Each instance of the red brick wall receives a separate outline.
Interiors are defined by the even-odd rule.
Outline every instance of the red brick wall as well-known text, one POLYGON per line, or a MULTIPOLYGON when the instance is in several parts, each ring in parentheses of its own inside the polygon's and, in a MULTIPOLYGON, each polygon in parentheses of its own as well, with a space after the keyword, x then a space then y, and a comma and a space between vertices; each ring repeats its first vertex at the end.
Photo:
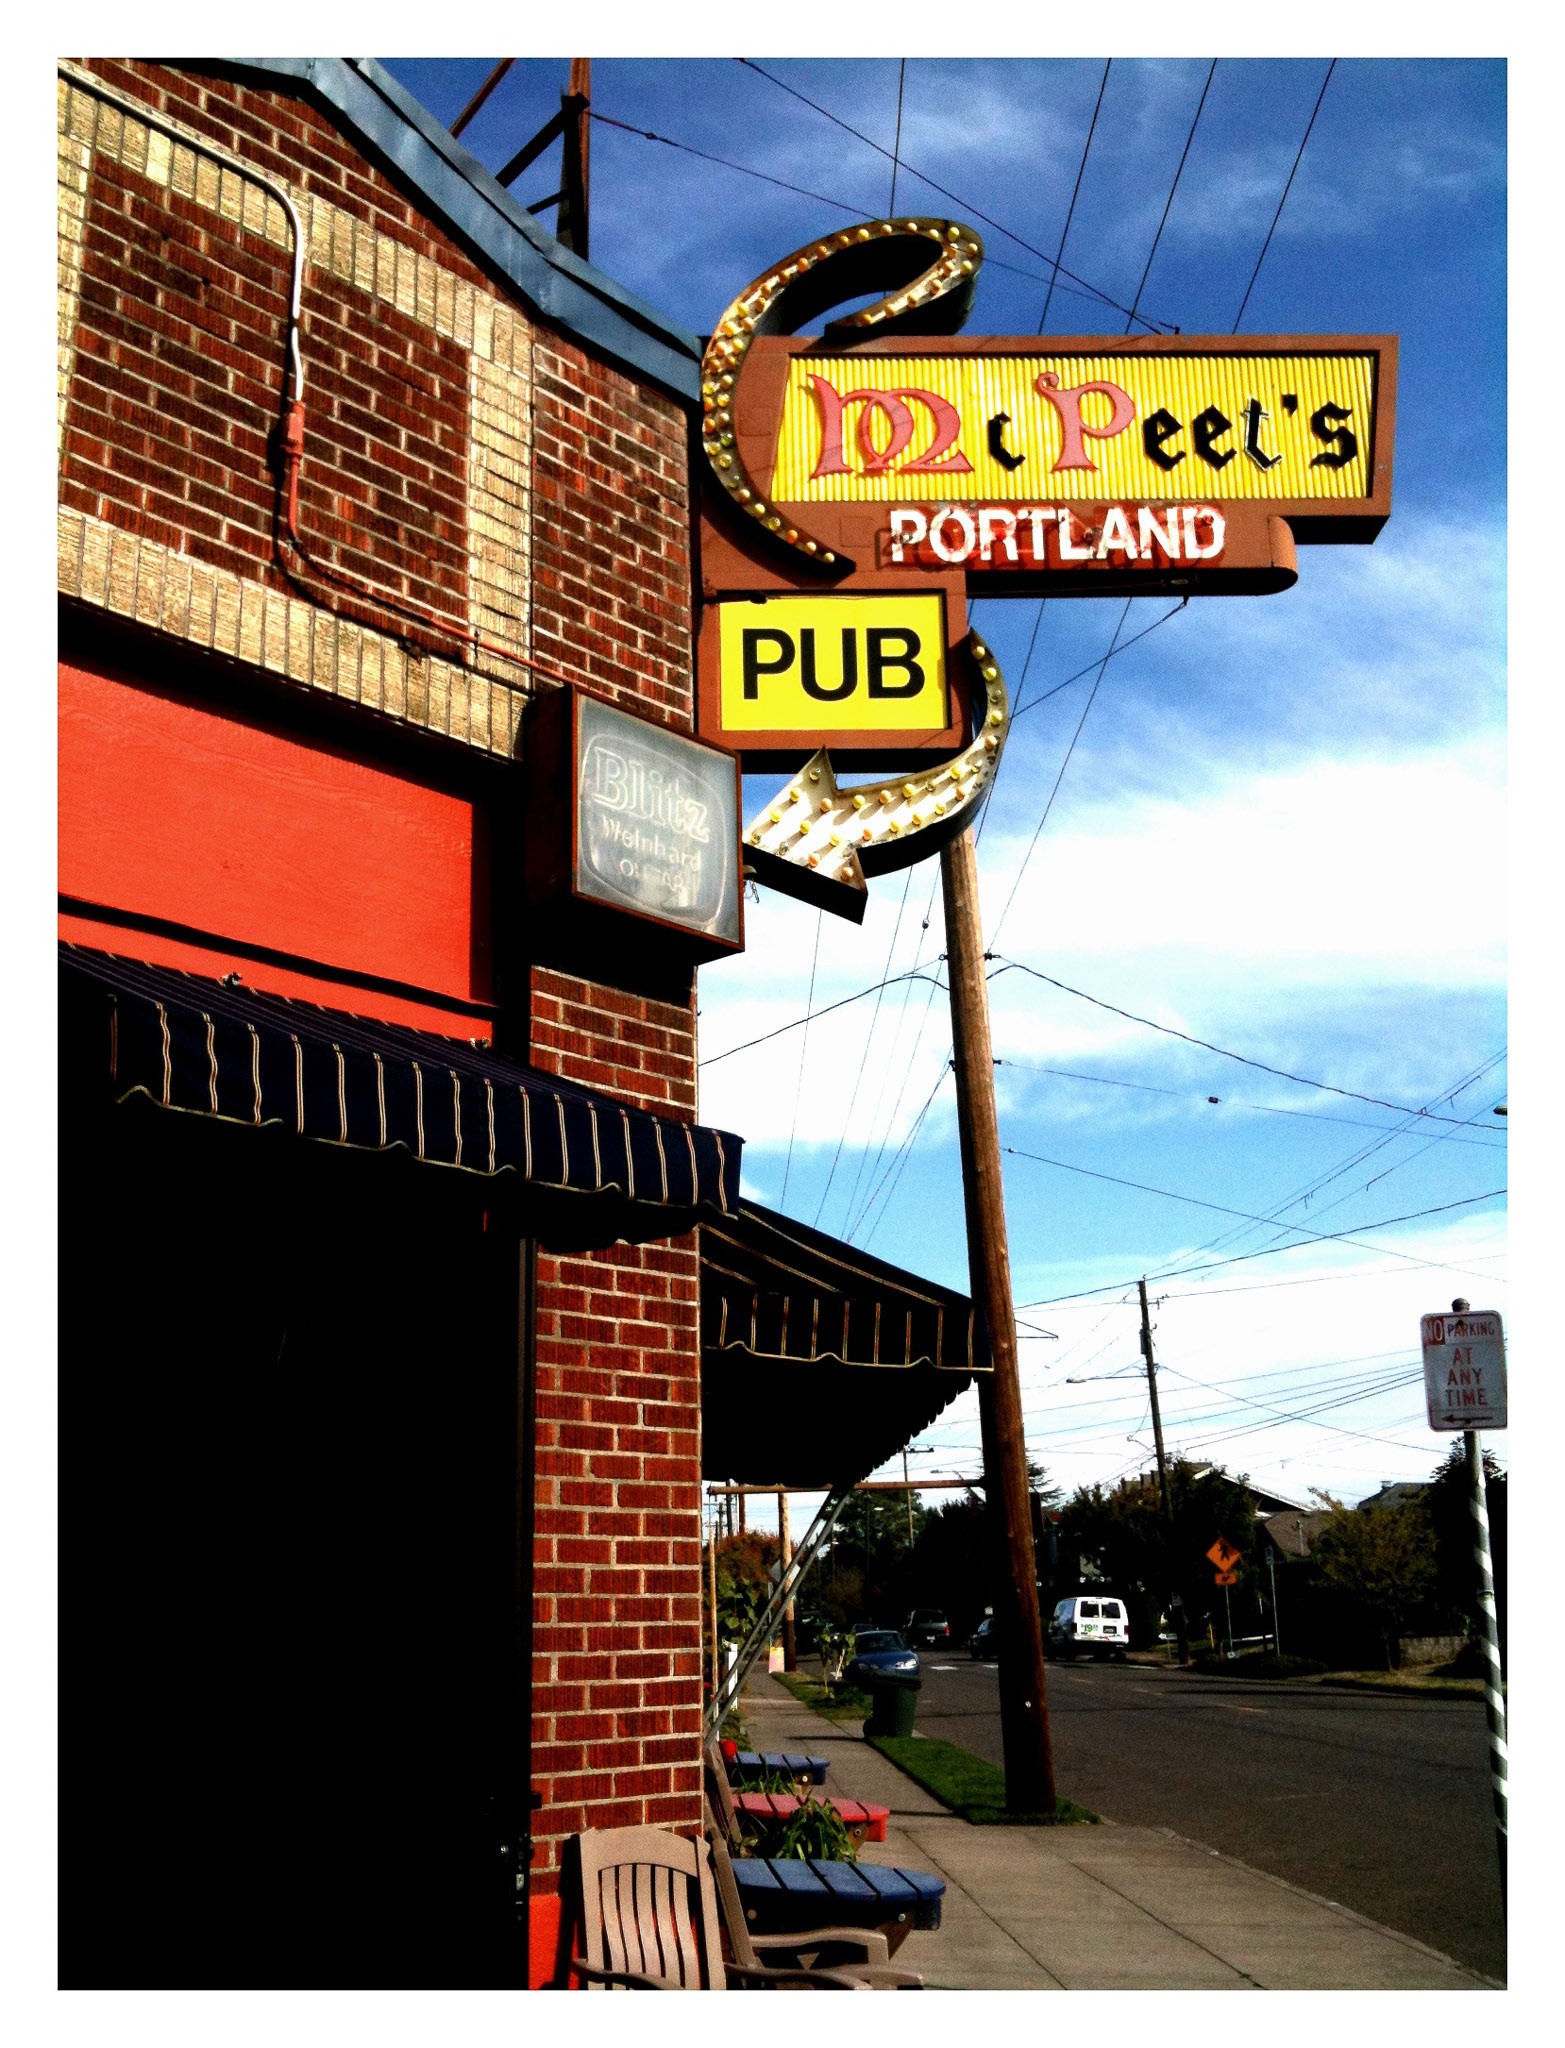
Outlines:
MULTIPOLYGON (((537 1357, 533 1781, 546 1800, 537 1820, 536 1890, 557 1890, 560 1838, 584 1825, 699 1824, 700 1597, 698 1260, 693 1236, 540 1264, 537 1357)), ((88 185, 77 353, 60 482, 66 505, 274 586, 266 446, 281 400, 288 252, 115 162, 100 161, 88 185)), ((693 725, 687 418, 680 407, 543 328, 534 328, 531 645, 539 660, 600 695, 687 732, 693 725)), ((463 480, 468 399, 466 351, 312 261, 305 271, 306 440, 301 525, 340 566, 461 616, 466 602, 463 480)), ((100 63, 101 75, 252 162, 351 211, 452 272, 496 290, 302 99, 152 65, 100 63)), ((525 1032, 537 1063, 687 1121, 696 1107, 694 1009, 535 968, 525 1032)))
POLYGON ((534 647, 539 659, 575 672, 592 692, 687 732, 693 730, 691 578, 687 424, 675 403, 593 363, 579 348, 540 333, 534 355, 534 647))
MULTIPOLYGON (((535 1888, 546 1895, 557 1883, 560 1838, 582 1827, 699 1823, 701 1698, 699 1276, 694 1236, 640 1247, 617 1247, 589 1258, 540 1259, 537 1338, 533 1782, 546 1801, 535 1821, 535 1888)), ((694 1009, 655 1002, 537 968, 532 974, 532 1059, 540 1065, 684 1120, 695 1114, 694 1009)))
MULTIPOLYGON (((76 360, 59 486, 60 502, 231 571, 282 586, 271 539, 276 490, 267 452, 282 400, 291 250, 100 153, 88 185, 76 360)), ((312 261, 305 263, 300 342, 305 363, 306 429, 299 525, 313 552, 332 565, 462 622, 467 598, 466 476, 468 413, 468 350, 312 261)), ((87 68, 266 173, 325 198, 472 283, 493 288, 455 244, 416 214, 391 185, 302 99, 149 64, 100 61, 87 68)), ((343 600, 313 591, 330 609, 343 600)))

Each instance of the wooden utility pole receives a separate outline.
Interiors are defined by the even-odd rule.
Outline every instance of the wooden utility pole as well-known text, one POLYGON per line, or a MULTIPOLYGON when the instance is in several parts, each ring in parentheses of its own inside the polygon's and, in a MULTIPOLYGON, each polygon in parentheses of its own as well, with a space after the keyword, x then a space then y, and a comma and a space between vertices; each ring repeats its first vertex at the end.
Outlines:
MULTIPOLYGON (((779 1489, 777 1493, 779 1524, 779 1560, 782 1571, 786 1572, 793 1554, 787 1489, 779 1489)), ((784 1669, 790 1673, 797 1670, 794 1602, 790 1599, 784 1607, 782 1621, 784 1657, 784 1669)))
POLYGON ((941 865, 971 1292, 987 1328, 992 1370, 979 1380, 980 1419, 990 1523, 997 1572, 996 1611, 999 1622, 999 1683, 1007 1807, 1014 1812, 1054 1813, 1056 1804, 1005 1213, 975 847, 970 827, 941 849, 941 865))
POLYGON ((585 260, 589 252, 590 181, 589 166, 591 59, 575 58, 571 59, 568 86, 560 104, 566 117, 563 134, 562 189, 556 219, 557 239, 585 260))
POLYGON ((1157 1387, 1146 1283, 1143 1277, 1138 1284, 1141 1316, 1141 1348, 1145 1362, 1159 1481, 1161 1508, 1168 1543, 1169 1569, 1171 1577, 1170 1598, 1174 1615, 1179 1659, 1183 1666, 1190 1662, 1185 1609, 1173 1568, 1173 1521, 1157 1387))

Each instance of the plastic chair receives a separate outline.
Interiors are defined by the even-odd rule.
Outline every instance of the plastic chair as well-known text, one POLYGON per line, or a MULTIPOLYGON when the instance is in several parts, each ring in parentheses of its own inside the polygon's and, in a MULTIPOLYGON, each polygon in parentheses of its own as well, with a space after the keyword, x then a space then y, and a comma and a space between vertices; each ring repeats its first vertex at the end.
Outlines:
POLYGON ((581 1832, 571 1843, 581 1952, 572 1957, 571 1969, 587 1988, 663 1990, 786 1989, 871 1989, 875 1986, 843 1972, 762 1964, 749 1949, 726 1963, 721 1954, 718 1905, 708 1846, 653 1827, 581 1832))

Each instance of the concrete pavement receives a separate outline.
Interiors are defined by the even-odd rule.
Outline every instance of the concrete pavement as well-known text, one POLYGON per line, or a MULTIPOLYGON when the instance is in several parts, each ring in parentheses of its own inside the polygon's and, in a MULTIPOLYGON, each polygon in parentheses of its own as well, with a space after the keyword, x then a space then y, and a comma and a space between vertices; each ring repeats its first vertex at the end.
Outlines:
POLYGON ((977 1828, 956 1817, 863 1741, 854 1726, 839 1726, 800 1704, 775 1678, 752 1677, 742 1706, 754 1745, 828 1756, 827 1790, 890 1807, 887 1841, 862 1850, 862 1860, 927 1869, 946 1878, 942 1929, 909 1936, 899 1959, 921 1971, 931 1989, 1317 1989, 1478 1990, 1499 1987, 1419 1942, 1162 1828, 1116 1826, 977 1828))

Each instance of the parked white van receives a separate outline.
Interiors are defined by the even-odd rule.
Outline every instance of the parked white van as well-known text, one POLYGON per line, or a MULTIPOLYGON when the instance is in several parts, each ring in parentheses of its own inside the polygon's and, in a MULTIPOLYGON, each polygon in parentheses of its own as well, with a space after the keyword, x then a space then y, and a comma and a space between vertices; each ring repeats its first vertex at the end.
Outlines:
POLYGON ((1058 1602, 1048 1628, 1047 1647, 1050 1655, 1068 1658, 1088 1653, 1103 1661, 1112 1656, 1123 1659, 1129 1647, 1128 1617, 1123 1602, 1116 1598, 1100 1596, 1074 1596, 1058 1602))

